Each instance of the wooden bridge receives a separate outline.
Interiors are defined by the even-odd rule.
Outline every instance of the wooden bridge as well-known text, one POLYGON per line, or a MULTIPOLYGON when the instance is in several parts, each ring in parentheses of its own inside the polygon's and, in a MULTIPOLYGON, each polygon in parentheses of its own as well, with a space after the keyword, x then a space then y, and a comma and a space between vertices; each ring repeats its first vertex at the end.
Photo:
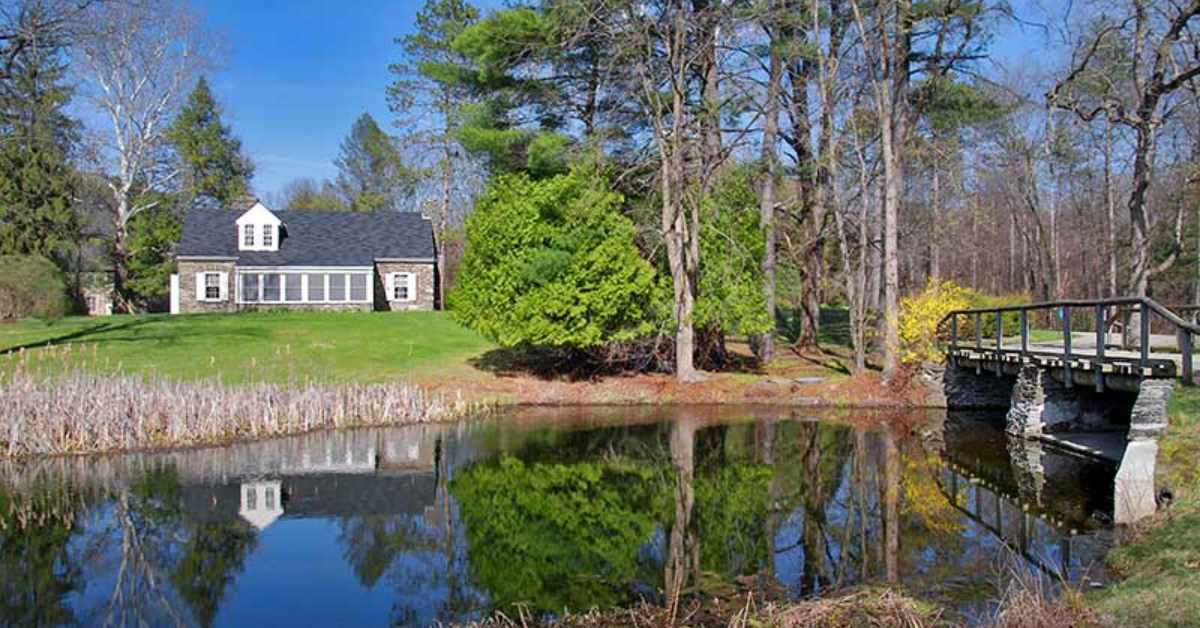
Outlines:
MULTIPOLYGON (((1096 300, 1065 300, 1000 307, 958 310, 949 313, 939 322, 939 337, 949 337, 947 356, 952 364, 974 368, 979 372, 1012 373, 1027 364, 1063 371, 1063 383, 1068 387, 1082 383, 1094 386, 1097 392, 1103 392, 1107 384, 1126 389, 1147 378, 1178 378, 1188 385, 1195 384, 1195 352, 1194 335, 1200 333, 1200 325, 1187 321, 1172 310, 1148 298, 1133 297, 1096 300)), ((1174 307, 1179 311, 1200 311, 1200 305, 1174 307)))

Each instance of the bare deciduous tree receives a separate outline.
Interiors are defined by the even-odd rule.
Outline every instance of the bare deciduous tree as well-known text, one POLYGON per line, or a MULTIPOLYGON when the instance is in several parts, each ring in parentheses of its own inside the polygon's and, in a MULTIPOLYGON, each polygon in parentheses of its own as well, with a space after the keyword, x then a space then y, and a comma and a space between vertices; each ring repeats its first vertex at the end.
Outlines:
POLYGON ((1200 42, 1191 34, 1191 23, 1200 17, 1200 0, 1161 2, 1129 0, 1127 14, 1118 19, 1101 17, 1094 33, 1078 45, 1068 73, 1046 94, 1049 105, 1072 112, 1088 123, 1102 117, 1110 124, 1123 125, 1135 133, 1132 182, 1127 205, 1132 231, 1131 289, 1136 296, 1147 296, 1150 278, 1171 268, 1182 250, 1182 212, 1176 217, 1169 254, 1156 264, 1152 264, 1150 246, 1155 216, 1147 202, 1153 178, 1153 171, 1160 132, 1173 110, 1169 105, 1172 95, 1200 77, 1200 42), (1124 64, 1101 64, 1105 57, 1128 59, 1124 64))
POLYGON ((194 12, 185 4, 172 1, 129 0, 92 4, 79 27, 76 44, 79 71, 102 121, 97 123, 95 148, 104 181, 110 194, 114 280, 120 308, 129 312, 131 306, 123 291, 128 274, 128 228, 131 218, 159 203, 147 193, 162 190, 178 176, 178 171, 166 163, 167 131, 174 112, 197 76, 210 67, 211 41, 207 39, 194 12))

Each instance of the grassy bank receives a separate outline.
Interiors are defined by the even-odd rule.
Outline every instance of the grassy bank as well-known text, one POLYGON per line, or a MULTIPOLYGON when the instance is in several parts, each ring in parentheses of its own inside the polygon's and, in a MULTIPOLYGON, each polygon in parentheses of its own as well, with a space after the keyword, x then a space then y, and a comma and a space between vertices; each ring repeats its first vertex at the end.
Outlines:
POLYGON ((1116 585, 1089 595, 1089 602, 1110 624, 1125 626, 1172 626, 1195 625, 1200 621, 1200 464, 1200 388, 1177 386, 1170 410, 1170 426, 1160 441, 1159 470, 1160 484, 1168 487, 1174 495, 1170 506, 1135 531, 1109 554, 1108 565, 1121 579, 1116 585))
MULTIPOLYGON (((21 347, 32 353, 48 345, 71 345, 80 348, 67 362, 80 363, 88 359, 98 370, 190 380, 218 377, 227 383, 305 381, 375 383, 414 376, 450 364, 460 364, 495 347, 441 312, 383 313, 265 312, 228 315, 73 317, 51 322, 29 320, 0 326, 0 351, 10 355, 21 347)), ((53 359, 63 359, 60 352, 53 352, 53 359)))
POLYGON ((703 384, 680 385, 668 374, 630 374, 577 379, 551 373, 519 351, 500 348, 453 321, 446 312, 379 313, 265 312, 255 313, 166 316, 71 317, 52 322, 24 321, 0 326, 0 375, 11 371, 18 360, 29 364, 31 372, 57 373, 80 366, 99 373, 146 376, 183 381, 218 379, 225 383, 317 384, 412 382, 429 391, 485 403, 586 404, 691 403, 822 403, 840 405, 895 405, 905 401, 874 384, 871 378, 856 380, 848 377, 849 350, 832 343, 827 351, 802 355, 784 350, 768 368, 754 367, 745 344, 730 343, 740 368, 713 375, 703 384))

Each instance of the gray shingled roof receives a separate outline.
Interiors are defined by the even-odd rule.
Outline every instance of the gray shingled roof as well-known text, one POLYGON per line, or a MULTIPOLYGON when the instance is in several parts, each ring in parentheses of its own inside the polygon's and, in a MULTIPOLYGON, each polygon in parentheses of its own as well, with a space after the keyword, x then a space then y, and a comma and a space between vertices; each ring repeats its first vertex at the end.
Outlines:
POLYGON ((192 209, 187 213, 177 256, 237 257, 239 266, 371 266, 378 258, 433 258, 435 254, 431 222, 415 212, 382 211, 373 213, 300 211, 272 211, 283 223, 285 232, 278 251, 239 251, 235 221, 245 212, 222 209, 192 209))

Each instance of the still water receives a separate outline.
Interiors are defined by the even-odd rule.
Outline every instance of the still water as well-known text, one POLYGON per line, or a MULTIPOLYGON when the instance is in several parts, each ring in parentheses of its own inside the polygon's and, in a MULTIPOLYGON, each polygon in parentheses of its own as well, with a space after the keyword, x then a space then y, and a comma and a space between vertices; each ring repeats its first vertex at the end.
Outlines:
POLYGON ((296 625, 419 625, 472 619, 519 603, 540 614, 659 599, 670 585, 717 594, 755 585, 800 599, 863 582, 893 580, 969 619, 988 613, 998 573, 1012 567, 1077 579, 1103 556, 1115 468, 1004 437, 994 416, 905 415, 883 428, 861 413, 768 408, 532 409, 486 422, 331 432, 210 449, 97 458, 72 458, 4 466, 0 508, 0 624, 296 625))

